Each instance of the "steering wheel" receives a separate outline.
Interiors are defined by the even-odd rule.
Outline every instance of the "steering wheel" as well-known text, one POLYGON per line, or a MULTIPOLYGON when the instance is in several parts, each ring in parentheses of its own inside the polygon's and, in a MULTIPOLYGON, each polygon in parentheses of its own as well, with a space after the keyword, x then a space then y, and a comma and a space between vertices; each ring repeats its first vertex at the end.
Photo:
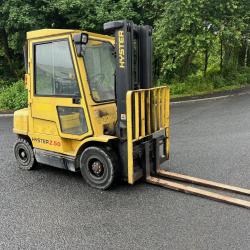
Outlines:
POLYGON ((105 78, 105 75, 101 73, 98 74, 94 75, 90 80, 90 82, 92 82, 94 86, 98 87, 99 85, 100 87, 105 78))

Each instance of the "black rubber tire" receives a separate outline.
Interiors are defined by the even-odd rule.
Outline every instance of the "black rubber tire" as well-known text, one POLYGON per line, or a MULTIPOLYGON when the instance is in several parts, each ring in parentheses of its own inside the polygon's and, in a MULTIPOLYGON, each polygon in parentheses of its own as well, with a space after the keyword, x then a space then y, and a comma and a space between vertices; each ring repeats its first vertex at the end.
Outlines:
POLYGON ((26 139, 22 138, 18 138, 14 146, 14 151, 15 157, 17 161, 19 168, 25 170, 31 170, 35 168, 36 162, 33 150, 30 144, 26 139))
POLYGON ((99 147, 94 146, 90 146, 83 151, 79 157, 79 164, 82 176, 89 186, 90 186, 97 189, 106 190, 110 188, 117 178, 118 173, 117 168, 117 159, 116 155, 112 150, 111 148, 99 147), (93 173, 92 173, 90 168, 91 162, 95 162, 93 161, 99 161, 102 165, 103 172, 101 176, 97 176, 93 173))

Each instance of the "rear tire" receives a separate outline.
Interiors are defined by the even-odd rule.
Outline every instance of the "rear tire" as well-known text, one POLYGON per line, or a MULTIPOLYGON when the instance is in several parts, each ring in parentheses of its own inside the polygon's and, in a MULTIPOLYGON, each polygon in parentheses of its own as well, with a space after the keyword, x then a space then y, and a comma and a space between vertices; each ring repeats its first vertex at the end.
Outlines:
POLYGON ((35 168, 35 164, 36 164, 34 153, 32 148, 30 144, 26 139, 22 138, 18 138, 14 146, 14 151, 15 157, 17 161, 19 168, 25 170, 31 170, 35 168))
POLYGON ((117 158, 114 152, 110 149, 102 147, 91 146, 85 149, 81 154, 79 160, 80 167, 81 173, 84 179, 91 187, 103 190, 106 190, 110 188, 116 179, 117 175, 117 158))

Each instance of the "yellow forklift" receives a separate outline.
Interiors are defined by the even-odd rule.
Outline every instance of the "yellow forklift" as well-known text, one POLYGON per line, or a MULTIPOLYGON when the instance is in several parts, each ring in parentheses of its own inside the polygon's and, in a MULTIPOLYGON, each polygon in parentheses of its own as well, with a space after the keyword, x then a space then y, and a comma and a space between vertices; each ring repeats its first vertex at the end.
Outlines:
POLYGON ((142 179, 149 183, 218 200, 250 208, 250 202, 208 191, 183 184, 181 181, 250 195, 250 190, 240 188, 182 175, 161 169, 160 165, 169 159, 169 90, 168 86, 158 87, 152 87, 152 28, 148 26, 136 25, 130 21, 112 21, 104 24, 104 31, 112 36, 97 34, 78 30, 46 29, 28 32, 24 52, 26 70, 25 82, 28 93, 28 107, 14 112, 14 132, 18 137, 14 147, 14 154, 21 169, 31 170, 39 163, 74 171, 80 171, 85 181, 92 187, 104 190, 110 188, 113 183, 120 179, 126 180, 129 184, 134 184, 137 180, 142 179))

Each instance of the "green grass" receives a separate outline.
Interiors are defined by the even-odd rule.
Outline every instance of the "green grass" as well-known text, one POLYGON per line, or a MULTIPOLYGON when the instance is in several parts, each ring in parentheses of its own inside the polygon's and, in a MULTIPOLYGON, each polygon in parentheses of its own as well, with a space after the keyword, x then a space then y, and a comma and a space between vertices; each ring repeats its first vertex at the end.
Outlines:
POLYGON ((230 77, 225 77, 221 76, 218 72, 210 72, 205 79, 201 76, 193 75, 189 76, 184 82, 174 82, 170 84, 171 97, 174 98, 189 96, 192 96, 208 94, 229 90, 239 89, 246 86, 250 84, 250 70, 248 69, 241 72, 231 74, 230 77))
POLYGON ((187 83, 182 83, 180 84, 171 84, 170 86, 171 98, 178 98, 182 97, 195 96, 209 94, 221 92, 229 90, 233 90, 242 88, 248 85, 245 84, 243 85, 236 84, 227 86, 218 87, 216 88, 210 85, 205 86, 201 86, 192 88, 192 85, 191 85, 187 83))

